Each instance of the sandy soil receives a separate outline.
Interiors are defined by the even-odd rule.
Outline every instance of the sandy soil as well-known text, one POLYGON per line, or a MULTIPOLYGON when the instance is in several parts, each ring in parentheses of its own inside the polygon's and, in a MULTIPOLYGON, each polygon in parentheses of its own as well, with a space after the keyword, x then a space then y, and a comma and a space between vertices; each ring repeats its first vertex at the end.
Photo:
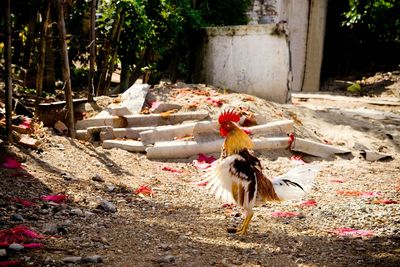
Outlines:
MULTIPOLYGON (((107 150, 91 144, 56 135, 49 129, 36 134, 43 143, 40 151, 2 145, 0 158, 9 153, 24 163, 21 169, 0 169, 0 228, 8 228, 22 223, 41 233, 48 232, 40 242, 45 244, 44 248, 19 252, 7 251, 8 259, 19 260, 29 266, 399 266, 400 262, 400 154, 399 121, 351 116, 327 108, 353 109, 360 108, 385 111, 400 117, 399 106, 373 105, 359 102, 293 98, 293 104, 279 105, 246 95, 225 92, 203 86, 191 86, 188 90, 180 84, 177 88, 169 86, 152 90, 151 97, 184 105, 183 110, 208 110, 214 119, 222 109, 241 106, 255 112, 267 115, 268 121, 290 118, 296 121, 296 135, 313 140, 325 142, 351 150, 353 155, 335 156, 325 159, 302 155, 306 162, 324 164, 323 168, 306 200, 314 200, 317 204, 307 207, 294 203, 269 203, 257 208, 247 236, 238 236, 227 232, 227 228, 239 225, 242 221, 241 210, 218 202, 197 184, 201 174, 192 164, 194 158, 166 161, 148 160, 144 154, 131 153, 118 149, 107 150), (65 204, 58 205, 37 200, 40 196, 57 193, 67 194, 70 198, 65 204), (366 161, 360 153, 360 149, 368 149, 389 155, 393 158, 372 162, 366 161), (85 257, 100 255, 103 263, 82 263, 82 259, 76 258, 77 263, 66 263, 71 256, 85 257), (148 185, 155 191, 152 197, 135 194, 134 190, 141 185, 148 185), (365 236, 340 236, 337 232, 340 227, 366 231, 357 233, 365 236), (102 200, 107 200, 117 207, 117 212, 108 212, 98 208, 102 200), (33 201, 37 204, 27 208, 15 201, 14 196, 33 201), (275 211, 296 212, 294 217, 273 217, 275 211), (208 99, 222 100, 222 106, 214 106, 208 99), (16 214, 22 215, 24 221, 15 221, 10 217, 16 214), (55 226, 53 233, 48 229, 55 226)), ((258 151, 266 175, 272 176, 281 174, 297 166, 290 158, 294 153, 288 150, 258 151)))

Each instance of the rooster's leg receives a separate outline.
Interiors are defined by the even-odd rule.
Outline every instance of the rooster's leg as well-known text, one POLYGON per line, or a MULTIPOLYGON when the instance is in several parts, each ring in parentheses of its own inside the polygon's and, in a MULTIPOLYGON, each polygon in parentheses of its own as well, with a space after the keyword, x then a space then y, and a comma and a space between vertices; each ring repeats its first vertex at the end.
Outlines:
POLYGON ((253 216, 253 212, 251 211, 249 211, 243 222, 241 227, 237 230, 237 234, 245 235, 246 234, 251 220, 253 216))

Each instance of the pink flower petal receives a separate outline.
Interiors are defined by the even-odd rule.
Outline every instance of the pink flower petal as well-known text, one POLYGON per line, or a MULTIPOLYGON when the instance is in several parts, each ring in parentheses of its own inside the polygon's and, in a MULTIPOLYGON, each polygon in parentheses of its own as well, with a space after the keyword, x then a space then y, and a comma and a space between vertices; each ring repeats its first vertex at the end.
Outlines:
POLYGON ((181 173, 184 171, 178 170, 177 170, 173 168, 166 166, 162 168, 162 170, 171 172, 176 173, 181 173))
POLYGON ((15 197, 11 198, 11 201, 18 202, 16 203, 20 203, 25 207, 30 207, 35 205, 36 204, 28 200, 26 200, 18 197, 15 197))
POLYGON ((0 243, 4 244, 7 243, 21 243, 29 239, 38 239, 43 238, 43 236, 28 228, 27 226, 20 225, 9 229, 6 229, 0 230, 0 243))
POLYGON ((300 204, 299 206, 303 208, 307 207, 311 207, 317 205, 317 202, 314 200, 310 200, 306 201, 300 204))
POLYGON ((3 168, 12 169, 16 169, 21 168, 21 163, 15 159, 9 156, 6 156, 4 159, 3 164, 2 162, 2 166, 3 168))
POLYGON ((381 196, 381 193, 377 192, 362 192, 361 196, 367 198, 381 196))
POLYGON ((271 213, 271 216, 276 217, 295 217, 300 215, 300 213, 296 212, 280 211, 276 211, 271 213))
POLYGON ((198 159, 193 161, 193 166, 201 170, 206 169, 211 167, 216 160, 217 159, 213 156, 208 156, 204 154, 199 154, 198 159))
POLYGON ((208 181, 205 181, 197 183, 198 186, 207 186, 208 185, 208 181))
POLYGON ((198 155, 198 159, 197 160, 201 162, 210 163, 214 162, 216 159, 215 157, 211 155, 212 156, 208 156, 204 154, 201 153, 198 155))
POLYGON ((398 202, 394 200, 388 199, 377 199, 375 200, 371 203, 376 204, 381 204, 385 205, 394 204, 398 204, 398 202))
POLYGON ((30 243, 28 244, 22 244, 24 247, 25 248, 31 249, 40 248, 44 246, 44 244, 40 243, 30 243))
POLYGON ((332 231, 335 235, 351 237, 370 236, 374 236, 375 235, 373 231, 367 230, 360 230, 349 228, 338 228, 332 231))
POLYGON ((290 160, 296 164, 301 164, 299 165, 306 164, 306 162, 302 159, 303 158, 299 155, 292 155, 290 158, 290 160))
POLYGON ((50 201, 55 203, 60 204, 64 202, 68 199, 68 196, 66 195, 61 194, 57 194, 55 195, 45 195, 40 197, 41 200, 46 201, 50 201))
POLYGON ((335 183, 345 183, 345 181, 343 180, 336 179, 333 179, 329 180, 330 182, 335 183))
POLYGON ((19 261, 0 261, 0 267, 14 267, 23 266, 21 262, 19 261))

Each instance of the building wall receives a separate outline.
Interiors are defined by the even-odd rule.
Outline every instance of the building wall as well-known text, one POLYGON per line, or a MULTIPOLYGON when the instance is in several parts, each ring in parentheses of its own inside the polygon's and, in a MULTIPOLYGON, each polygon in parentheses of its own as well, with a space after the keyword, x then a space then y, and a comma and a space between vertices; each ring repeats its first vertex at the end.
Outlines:
POLYGON ((270 24, 255 25, 224 27, 213 27, 205 29, 204 38, 205 38, 200 60, 201 61, 198 80, 218 86, 228 88, 238 92, 252 94, 273 101, 281 103, 286 103, 290 97, 291 77, 289 51, 286 32, 280 25, 270 24))

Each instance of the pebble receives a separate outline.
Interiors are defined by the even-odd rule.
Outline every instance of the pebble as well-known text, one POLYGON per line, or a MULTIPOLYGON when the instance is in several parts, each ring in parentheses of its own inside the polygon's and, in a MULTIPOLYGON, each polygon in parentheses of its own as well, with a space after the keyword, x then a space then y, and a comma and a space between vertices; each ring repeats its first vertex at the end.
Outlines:
POLYGON ((81 261, 82 259, 82 257, 76 256, 72 256, 68 257, 63 258, 63 260, 62 261, 66 263, 77 263, 81 261))
POLYGON ((71 175, 66 173, 62 173, 64 174, 61 174, 62 178, 66 181, 70 181, 74 179, 75 178, 71 175))
POLYGON ((117 211, 117 210, 116 206, 112 203, 106 200, 104 200, 100 203, 99 208, 100 208, 107 212, 113 212, 113 213, 117 211))
POLYGON ((84 215, 83 211, 81 209, 77 208, 75 209, 71 209, 70 213, 73 215, 82 216, 84 215))
POLYGON ((18 214, 14 214, 12 215, 11 215, 10 219, 13 221, 24 221, 24 217, 23 219, 22 215, 18 214))
POLYGON ((24 250, 24 246, 20 244, 14 243, 9 245, 9 249, 16 251, 20 251, 24 250))
POLYGON ((115 191, 116 187, 113 185, 107 185, 105 189, 106 192, 111 193, 115 191))
POLYGON ((8 254, 7 253, 5 249, 0 249, 0 257, 4 257, 8 254))
POLYGON ((166 255, 161 258, 159 260, 160 263, 171 263, 175 262, 175 257, 172 255, 166 255))
POLYGON ((103 261, 102 256, 98 255, 92 255, 94 256, 89 256, 82 258, 82 262, 87 263, 102 263, 103 261))
POLYGON ((92 178, 93 181, 100 182, 104 182, 105 180, 103 177, 98 174, 95 174, 92 178))
POLYGON ((52 235, 54 235, 58 233, 58 228, 56 224, 52 223, 48 223, 44 225, 42 231, 43 234, 52 235))

